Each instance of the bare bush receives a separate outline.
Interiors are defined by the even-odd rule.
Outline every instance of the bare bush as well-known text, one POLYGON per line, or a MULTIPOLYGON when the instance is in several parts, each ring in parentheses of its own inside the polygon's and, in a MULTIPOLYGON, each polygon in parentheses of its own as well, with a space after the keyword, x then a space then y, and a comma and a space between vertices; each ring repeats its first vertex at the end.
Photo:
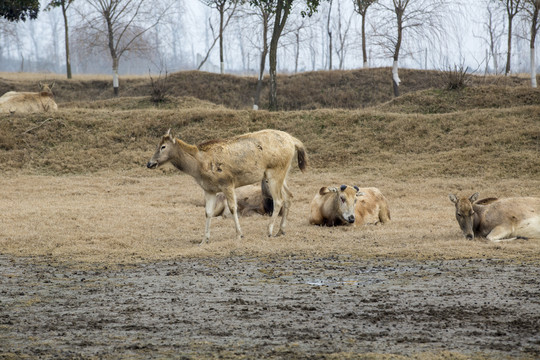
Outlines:
POLYGON ((166 70, 163 77, 161 70, 158 76, 155 80, 150 73, 151 97, 151 101, 156 105, 167 102, 168 100, 168 94, 170 89, 169 82, 168 72, 166 70))
POLYGON ((471 76, 468 72, 468 68, 463 65, 454 65, 453 70, 451 67, 445 72, 447 89, 452 90, 459 90, 465 88, 470 82, 470 76, 471 76))

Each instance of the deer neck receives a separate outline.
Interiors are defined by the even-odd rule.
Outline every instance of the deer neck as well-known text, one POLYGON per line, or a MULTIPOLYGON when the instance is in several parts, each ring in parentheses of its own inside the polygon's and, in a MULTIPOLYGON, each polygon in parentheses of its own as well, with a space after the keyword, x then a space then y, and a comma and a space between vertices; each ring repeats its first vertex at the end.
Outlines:
POLYGON ((174 155, 171 159, 171 163, 178 169, 196 178, 200 177, 198 162, 196 158, 198 151, 197 147, 186 143, 179 139, 176 139, 176 151, 174 155))
POLYGON ((484 213, 486 209, 486 205, 473 204, 474 215, 473 216, 473 230, 475 233, 475 235, 479 233, 481 229, 480 230, 480 225, 483 218, 484 217, 484 213))

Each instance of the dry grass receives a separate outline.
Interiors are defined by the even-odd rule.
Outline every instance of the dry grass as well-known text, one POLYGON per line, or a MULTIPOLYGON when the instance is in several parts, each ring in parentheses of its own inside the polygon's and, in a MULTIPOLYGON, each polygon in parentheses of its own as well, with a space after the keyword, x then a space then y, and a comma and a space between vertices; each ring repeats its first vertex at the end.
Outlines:
POLYGON ((268 217, 254 216, 241 218, 245 238, 240 242, 234 241, 235 233, 232 219, 215 218, 213 222, 211 244, 199 248, 204 228, 204 211, 201 205, 202 191, 189 176, 180 174, 168 175, 166 171, 105 172, 88 176, 53 176, 13 175, 0 179, 0 188, 10 190, 5 192, 0 203, 0 246, 2 253, 20 256, 42 256, 69 261, 113 264, 163 260, 188 256, 200 257, 241 255, 260 256, 325 256, 348 254, 361 258, 458 259, 467 258, 493 258, 520 261, 538 261, 540 257, 540 240, 522 240, 498 244, 481 241, 468 241, 463 238, 453 215, 453 206, 446 195, 450 192, 471 193, 479 189, 482 196, 539 195, 540 180, 531 181, 502 180, 488 184, 477 178, 445 179, 435 178, 404 181, 379 178, 362 173, 356 168, 348 168, 341 172, 317 170, 304 175, 295 170, 290 177, 290 186, 295 196, 287 236, 268 239, 265 234, 268 217), (309 202, 321 185, 342 183, 377 186, 384 192, 390 202, 392 221, 389 225, 331 228, 308 225, 309 202))
POLYGON ((526 106, 504 109, 488 109, 432 115, 387 113, 373 110, 323 110, 269 113, 265 111, 230 110, 218 107, 166 108, 136 108, 141 101, 130 98, 98 102, 95 109, 76 106, 64 109, 54 114, 16 115, 0 115, 0 170, 5 172, 25 170, 49 174, 70 174, 91 173, 105 169, 126 171, 143 166, 156 145, 158 139, 169 127, 185 141, 196 144, 209 139, 228 137, 265 128, 274 128, 289 132, 303 141, 307 147, 312 167, 319 168, 361 166, 366 173, 374 172, 383 177, 406 178, 413 176, 481 176, 489 178, 506 177, 537 177, 540 173, 540 123, 537 116, 540 106, 526 106))
POLYGON ((459 90, 436 89, 424 90, 413 93, 406 94, 377 107, 379 111, 384 111, 404 113, 414 113, 429 114, 448 113, 476 109, 490 109, 507 108, 527 106, 540 104, 540 88, 534 89, 524 86, 511 87, 490 85, 486 86, 470 87, 459 90))
MULTIPOLYGON (((391 68, 375 68, 344 71, 320 71, 278 76, 278 102, 280 109, 287 111, 296 110, 309 110, 325 108, 361 109, 375 106, 393 99, 393 93, 391 79, 391 68)), ((251 109, 257 80, 254 76, 240 76, 215 74, 196 71, 183 71, 168 75, 169 95, 173 97, 193 97, 235 109, 251 109)), ((73 80, 67 80, 63 75, 53 74, 15 73, 0 73, 0 94, 11 90, 22 91, 37 91, 37 82, 55 80, 55 99, 60 105, 67 102, 104 100, 113 98, 112 80, 110 75, 75 75, 73 80)), ((400 91, 402 95, 430 89, 443 89, 448 86, 444 72, 400 69, 401 80, 400 91)), ((152 92, 151 81, 148 75, 140 76, 120 76, 120 95, 130 97, 150 96, 152 92)), ((517 76, 471 76, 471 87, 495 86, 503 88, 521 86, 529 87, 529 78, 517 76)), ((261 96, 260 109, 268 107, 269 80, 265 78, 261 96)), ((519 98, 513 97, 509 99, 520 101, 519 98)))

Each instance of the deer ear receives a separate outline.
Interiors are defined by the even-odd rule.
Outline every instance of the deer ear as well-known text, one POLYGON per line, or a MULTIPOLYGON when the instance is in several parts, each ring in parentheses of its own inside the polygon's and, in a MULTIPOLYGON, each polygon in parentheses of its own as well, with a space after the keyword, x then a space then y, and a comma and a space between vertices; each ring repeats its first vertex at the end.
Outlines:
POLYGON ((471 202, 474 202, 478 199, 479 193, 477 192, 472 195, 471 196, 469 199, 471 202))
POLYGON ((340 188, 341 191, 345 191, 345 190, 347 187, 347 185, 341 185, 340 188))
POLYGON ((450 194, 448 195, 451 202, 456 203, 458 202, 457 196, 453 194, 450 194))
POLYGON ((171 130, 170 127, 165 135, 167 137, 169 137, 173 144, 176 143, 175 137, 171 134, 171 130))

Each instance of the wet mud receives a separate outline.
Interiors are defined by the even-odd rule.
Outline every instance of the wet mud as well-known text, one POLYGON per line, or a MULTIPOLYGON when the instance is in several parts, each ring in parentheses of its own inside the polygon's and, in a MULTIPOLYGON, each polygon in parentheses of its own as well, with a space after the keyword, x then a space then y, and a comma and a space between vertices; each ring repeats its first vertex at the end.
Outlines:
POLYGON ((20 258, 0 256, 0 358, 212 358, 298 358, 357 357, 362 354, 415 356, 419 354, 449 354, 493 358, 540 358, 540 265, 520 264, 495 260, 464 260, 419 262, 406 260, 360 260, 347 257, 307 258, 229 258, 187 259, 125 266, 62 264, 41 258, 20 258))

